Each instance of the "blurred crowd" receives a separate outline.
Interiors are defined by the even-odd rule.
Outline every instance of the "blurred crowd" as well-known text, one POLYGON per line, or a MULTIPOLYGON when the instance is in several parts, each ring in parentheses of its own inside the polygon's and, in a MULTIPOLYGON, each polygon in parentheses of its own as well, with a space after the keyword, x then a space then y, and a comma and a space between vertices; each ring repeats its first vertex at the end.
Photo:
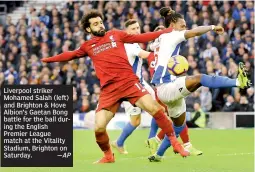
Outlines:
MULTIPOLYGON (((202 25, 220 25, 224 27, 225 31, 224 35, 216 35, 212 31, 200 37, 190 39, 182 45, 180 53, 189 59, 190 68, 187 75, 202 73, 206 73, 210 75, 217 75, 228 76, 232 78, 236 78, 238 73, 238 62, 244 62, 247 68, 249 78, 254 84, 254 5, 252 1, 237 1, 231 2, 227 1, 223 2, 213 1, 182 1, 149 1, 145 2, 141 1, 94 1, 76 2, 68 1, 63 9, 58 10, 56 5, 49 6, 45 5, 38 11, 31 5, 29 15, 22 15, 16 25, 13 24, 11 18, 7 17, 6 25, 0 25, 0 85, 5 84, 72 84, 74 93, 73 96, 73 101, 74 112, 86 112, 95 109, 97 104, 100 92, 99 82, 95 74, 92 63, 89 57, 86 57, 64 63, 58 63, 44 64, 40 62, 41 58, 55 55, 65 51, 76 49, 85 41, 91 38, 81 30, 79 19, 93 8, 104 14, 104 23, 107 30, 112 29, 124 29, 124 22, 128 19, 136 19, 140 21, 142 33, 152 31, 159 25, 163 25, 163 20, 160 16, 159 9, 164 6, 170 6, 176 11, 184 15, 188 28, 193 28, 202 25)), ((194 102, 199 103, 204 111, 253 111, 254 95, 253 85, 248 89, 228 88, 230 89, 214 89, 202 88, 187 98, 187 111, 193 111, 194 102)), ((147 62, 144 61, 143 72, 144 77, 149 83, 150 79, 147 62)), ((140 44, 143 49, 149 50, 148 44, 140 44)))

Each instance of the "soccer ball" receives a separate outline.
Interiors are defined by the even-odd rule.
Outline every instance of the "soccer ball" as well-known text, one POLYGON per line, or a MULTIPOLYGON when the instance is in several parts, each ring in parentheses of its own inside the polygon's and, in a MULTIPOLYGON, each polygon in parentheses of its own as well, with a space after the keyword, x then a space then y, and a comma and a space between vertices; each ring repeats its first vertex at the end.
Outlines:
POLYGON ((188 62, 185 57, 184 57, 180 55, 175 55, 177 56, 172 56, 169 60, 167 65, 169 73, 172 75, 177 76, 181 75, 187 72, 189 68, 189 66, 188 62))

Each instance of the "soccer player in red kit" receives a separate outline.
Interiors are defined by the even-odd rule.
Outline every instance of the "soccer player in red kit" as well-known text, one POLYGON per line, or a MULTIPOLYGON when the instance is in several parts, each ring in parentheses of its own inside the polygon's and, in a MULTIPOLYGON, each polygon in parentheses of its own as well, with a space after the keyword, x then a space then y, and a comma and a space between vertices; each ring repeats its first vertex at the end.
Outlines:
POLYGON ((155 119, 158 125, 166 134, 172 143, 174 151, 178 152, 184 157, 189 155, 177 140, 171 121, 166 117, 162 108, 143 87, 139 82, 138 77, 134 74, 131 66, 129 63, 125 50, 124 43, 141 43, 148 42, 155 39, 163 33, 172 32, 171 28, 166 29, 163 31, 149 33, 137 35, 128 35, 125 31, 113 30, 106 32, 103 22, 103 16, 96 11, 92 10, 81 18, 81 23, 84 30, 92 35, 92 38, 84 43, 77 50, 65 52, 61 54, 51 57, 42 59, 43 62, 51 62, 68 61, 76 58, 80 58, 88 55, 91 58, 95 68, 96 74, 100 81, 101 91, 97 109, 96 108, 95 127, 95 133, 96 141, 98 145, 104 153, 104 157, 95 163, 112 163, 116 161, 110 147, 108 135, 106 131, 106 127, 109 122, 114 116, 120 105, 123 100, 127 100, 132 104, 137 106, 151 114, 155 119))

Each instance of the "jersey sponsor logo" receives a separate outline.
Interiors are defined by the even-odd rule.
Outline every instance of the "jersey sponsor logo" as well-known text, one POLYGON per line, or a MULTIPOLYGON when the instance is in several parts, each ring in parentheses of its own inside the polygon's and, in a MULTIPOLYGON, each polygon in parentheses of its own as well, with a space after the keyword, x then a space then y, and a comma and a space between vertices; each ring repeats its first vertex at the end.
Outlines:
POLYGON ((99 46, 95 46, 93 49, 93 54, 95 55, 100 53, 106 50, 113 48, 111 44, 112 43, 107 43, 103 44, 99 46))
POLYGON ((111 42, 113 48, 118 46, 117 45, 117 44, 114 39, 113 35, 112 35, 108 38, 112 41, 111 42))
POLYGON ((180 93, 183 89, 183 87, 179 88, 179 89, 180 93))

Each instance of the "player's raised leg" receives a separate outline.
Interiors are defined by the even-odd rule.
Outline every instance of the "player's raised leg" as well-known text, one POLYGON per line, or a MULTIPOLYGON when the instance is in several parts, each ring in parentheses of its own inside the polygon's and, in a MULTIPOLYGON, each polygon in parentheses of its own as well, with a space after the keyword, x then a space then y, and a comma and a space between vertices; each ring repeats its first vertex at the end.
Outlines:
POLYGON ((111 163, 115 162, 114 156, 111 150, 109 142, 109 138, 107 133, 106 131, 106 127, 110 120, 113 118, 114 114, 113 112, 103 109, 96 113, 95 124, 95 133, 96 141, 98 145, 103 152, 104 153, 104 157, 101 159, 95 162, 96 163, 111 163))
POLYGON ((204 74, 202 74, 191 76, 187 76, 186 79, 186 87, 190 92, 194 92, 195 91, 201 86, 203 86, 211 88, 218 88, 235 87, 244 88, 249 86, 250 84, 250 82, 246 74, 245 68, 242 62, 239 63, 238 75, 237 79, 232 79, 227 77, 221 76, 212 76, 204 74))
POLYGON ((188 156, 189 156, 189 152, 185 151, 184 149, 178 141, 175 134, 173 126, 172 121, 169 120, 165 114, 163 109, 161 105, 156 102, 149 94, 147 94, 142 97, 135 103, 137 106, 151 114, 156 121, 159 127, 165 132, 168 139, 169 139, 173 146, 174 151, 179 152, 181 156, 185 157, 188 156))

